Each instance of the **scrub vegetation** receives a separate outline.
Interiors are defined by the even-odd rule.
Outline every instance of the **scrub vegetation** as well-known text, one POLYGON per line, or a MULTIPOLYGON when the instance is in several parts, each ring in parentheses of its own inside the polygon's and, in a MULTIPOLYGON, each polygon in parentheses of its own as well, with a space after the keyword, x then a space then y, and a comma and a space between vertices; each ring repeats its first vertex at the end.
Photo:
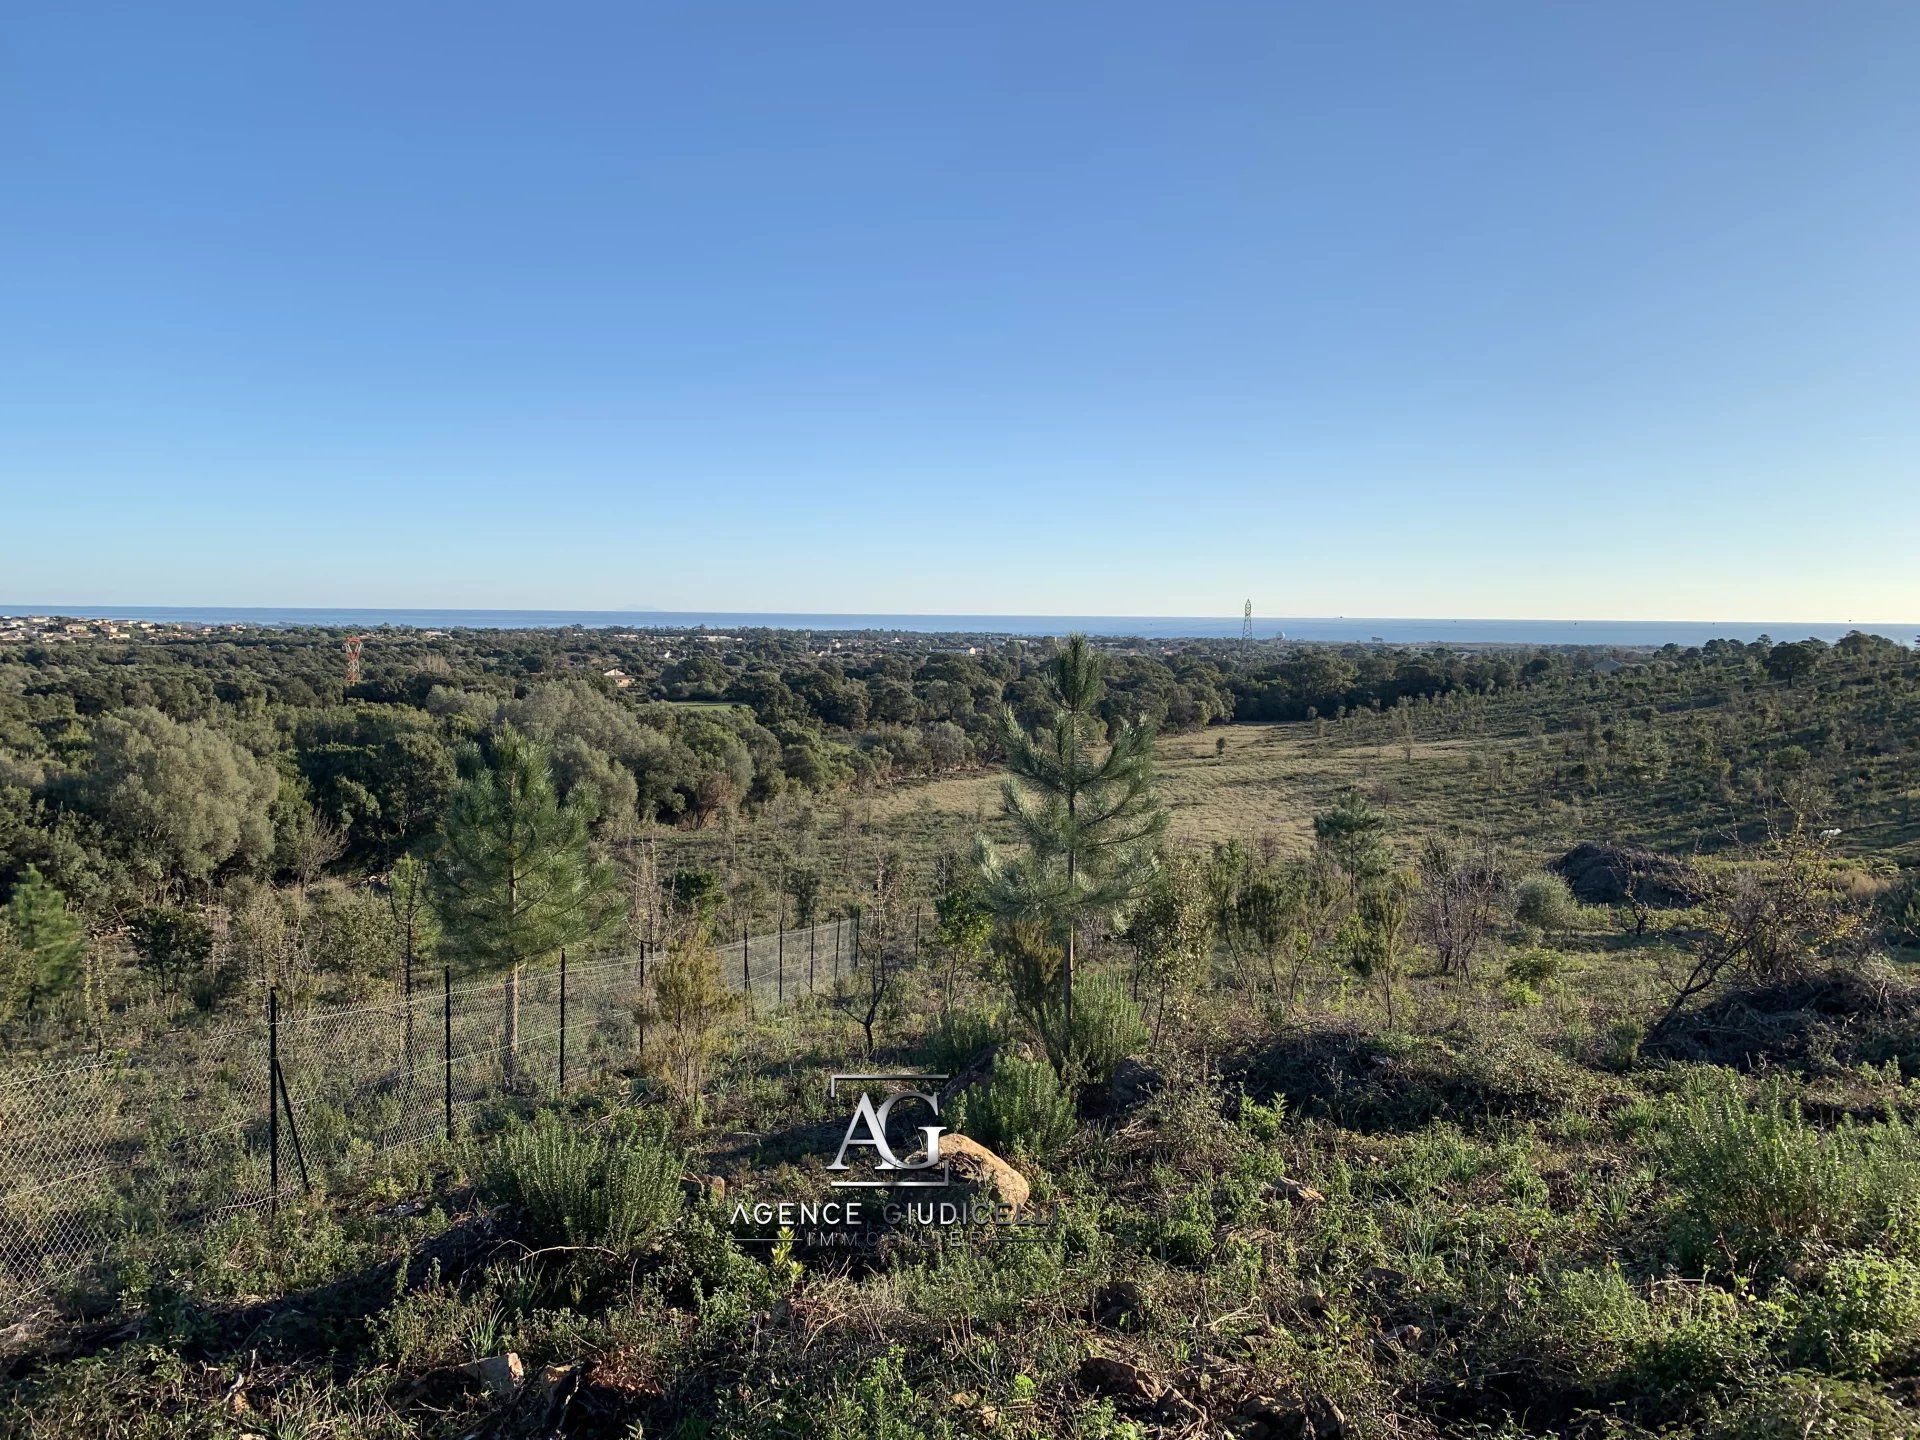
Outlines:
MULTIPOLYGON (((181 1230, 125 1219, 111 1254, 0 1324, 0 1433, 28 1436, 733 1436, 778 1437, 1887 1436, 1920 1429, 1920 980, 1920 659, 1876 638, 1649 653, 1118 643, 1063 647, 978 637, 384 632, 365 641, 365 679, 348 688, 334 633, 160 634, 0 648, 0 992, 6 1072, 177 1031, 186 1074, 198 1030, 259 1008, 269 983, 293 1006, 388 995, 414 966, 518 976, 568 948, 660 948, 628 1053, 557 1098, 509 1089, 454 1140, 369 1152, 312 1194, 181 1230), (851 1108, 825 1081, 849 1069, 949 1074, 941 1120, 1017 1172, 1026 1227, 929 1233, 903 1221, 844 1246, 811 1228, 767 1235, 740 1205, 822 1199, 851 1108), (841 991, 748 1012, 719 980, 715 939, 853 912, 870 948, 841 991)), ((990 1166, 967 1183, 1009 1196, 990 1166)))

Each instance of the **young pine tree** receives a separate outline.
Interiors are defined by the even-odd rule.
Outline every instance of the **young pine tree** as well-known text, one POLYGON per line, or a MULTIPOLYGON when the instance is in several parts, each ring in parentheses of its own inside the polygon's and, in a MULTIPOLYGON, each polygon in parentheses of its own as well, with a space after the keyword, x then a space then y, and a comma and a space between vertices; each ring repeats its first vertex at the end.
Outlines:
POLYGON ((1003 790, 1003 808, 1023 841, 1024 853, 1003 861, 983 839, 978 848, 983 897, 989 909, 1004 922, 1040 922, 1061 937, 1059 1010, 1065 1024, 1071 1027, 1076 933, 1087 920, 1116 911, 1132 897, 1147 869, 1153 842, 1165 827, 1166 815, 1153 789, 1153 730, 1139 725, 1119 725, 1109 741, 1096 707, 1104 692, 1101 656, 1076 634, 1048 666, 1055 709, 1050 719, 1028 733, 1007 708, 1001 716, 1001 737, 1010 773, 1003 790))
POLYGON ((66 991, 79 977, 86 944, 85 931, 79 919, 67 910, 65 896, 34 867, 29 865, 4 910, 5 925, 11 936, 12 974, 2 977, 7 982, 9 1008, 19 1015, 30 1014, 41 1001, 66 991))
POLYGON ((593 854, 588 840, 589 807, 574 797, 559 801, 546 748, 509 727, 501 728, 484 751, 471 747, 462 757, 462 775, 449 802, 433 879, 438 908, 450 949, 464 970, 506 973, 503 1063, 512 1074, 518 1049, 519 980, 523 967, 601 938, 617 923, 621 901, 612 865, 593 854))
POLYGON ((440 927, 432 905, 429 874, 426 866, 415 856, 405 854, 395 863, 388 879, 386 896, 400 968, 402 992, 409 995, 420 978, 421 968, 431 961, 439 943, 440 927))

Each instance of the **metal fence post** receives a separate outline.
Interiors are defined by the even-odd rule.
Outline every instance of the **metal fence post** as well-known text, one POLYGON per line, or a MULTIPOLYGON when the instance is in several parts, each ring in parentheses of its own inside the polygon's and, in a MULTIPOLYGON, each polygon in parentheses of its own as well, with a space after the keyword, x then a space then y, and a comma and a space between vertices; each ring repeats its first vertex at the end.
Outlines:
POLYGON ((277 1214, 279 1189, 278 1121, 276 1117, 276 1106, 283 1111, 301 1178, 303 1192, 311 1193, 311 1184, 303 1149, 279 1058, 279 1012, 277 987, 269 987, 269 1065, 270 1145, 272 1156, 270 1163, 270 1177, 273 1190, 273 1211, 277 1214))
POLYGON ((567 1083, 566 1072, 567 1006, 568 993, 567 988, 567 951, 562 947, 559 959, 559 987, 558 1086, 560 1093, 564 1095, 567 1083))
POLYGON ((454 1137, 452 1058, 452 1015, 451 968, 446 965, 443 969, 443 1103, 445 1138, 450 1142, 454 1137))
POLYGON ((270 1210, 277 1215, 280 1193, 279 1148, 279 1105, 277 1088, 278 1068, 278 1037, 279 1027, 277 987, 270 987, 268 1006, 268 1079, 270 1174, 270 1210))
POLYGON ((782 903, 778 918, 776 968, 776 1005, 784 1005, 784 901, 782 903))
POLYGON ((743 991, 749 1016, 753 1013, 753 997, 750 974, 748 924, 743 918, 742 923, 742 961, 743 991))
POLYGON ((855 909, 853 916, 853 931, 850 964, 851 968, 857 971, 860 967, 860 948, 861 910, 855 909))
POLYGON ((810 996, 815 990, 815 960, 817 948, 817 923, 809 926, 808 963, 808 992, 810 996))

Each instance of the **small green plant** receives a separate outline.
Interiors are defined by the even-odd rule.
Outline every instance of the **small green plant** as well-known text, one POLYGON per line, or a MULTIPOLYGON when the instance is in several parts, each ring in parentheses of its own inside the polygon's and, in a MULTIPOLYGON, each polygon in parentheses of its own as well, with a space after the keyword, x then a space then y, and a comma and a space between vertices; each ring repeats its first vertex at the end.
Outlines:
POLYGON ((1215 1217, 1207 1194, 1197 1189, 1181 1199, 1171 1213, 1154 1222, 1151 1237, 1152 1245, 1169 1265, 1186 1268, 1200 1268, 1213 1259, 1217 1245, 1215 1217))
POLYGON ((1249 1096, 1242 1096, 1239 1109, 1239 1124, 1253 1137, 1264 1142, 1276 1141, 1281 1135, 1286 1112, 1285 1095, 1276 1093, 1270 1102, 1264 1104, 1249 1096))
POLYGON ((1514 953, 1508 958, 1505 969, 1507 981, 1538 991, 1560 976, 1565 970, 1565 957, 1558 951, 1541 947, 1536 947, 1514 953))
POLYGON ((1565 969, 1565 957, 1558 952, 1544 947, 1533 947, 1510 954, 1505 965, 1505 977, 1507 989, 1514 999, 1524 1004, 1535 1003, 1543 991, 1551 987, 1565 969))
POLYGON ((1750 1103, 1731 1077, 1713 1073, 1693 1083, 1675 1103, 1655 1144, 1656 1159, 1677 1194, 1674 1237, 1679 1256, 1686 1265, 1780 1269, 1805 1251, 1826 1247, 1891 1246, 1897 1254, 1920 1250, 1920 1146, 1910 1128, 1897 1120, 1864 1125, 1846 1121, 1829 1133, 1811 1125, 1778 1077, 1762 1084, 1750 1103))
POLYGON ((1564 878, 1549 872, 1539 872, 1522 878, 1514 889, 1514 915, 1517 922, 1527 929, 1549 935, 1562 934, 1577 927, 1580 917, 1580 907, 1564 878))
POLYGON ((551 1114, 531 1125, 503 1136, 485 1157, 479 1186, 488 1199, 516 1210, 521 1234, 528 1243, 541 1246, 586 1245, 623 1249, 637 1245, 664 1226, 681 1205, 682 1158, 666 1138, 663 1127, 631 1137, 596 1134, 573 1128, 551 1114))
POLYGON ((1076 1418, 1073 1433, 1079 1440, 1141 1440, 1145 1433, 1138 1423, 1121 1415, 1112 1399, 1103 1398, 1094 1402, 1076 1418))
POLYGON ((895 1344, 869 1361, 850 1381, 838 1387, 817 1432, 826 1440, 918 1440, 927 1433, 925 1406, 904 1374, 904 1350, 895 1344))
POLYGON ((956 1113, 955 1129, 993 1149, 1041 1154, 1064 1142, 1075 1130, 1075 1111, 1072 1097, 1062 1086, 1049 1065, 1009 1055, 999 1059, 988 1082, 964 1094, 956 1113))
POLYGON ((1868 1252, 1844 1252, 1828 1263, 1817 1282, 1803 1291, 1794 1291, 1788 1306, 1794 1316, 1791 1352, 1801 1362, 1836 1374, 1868 1376, 1894 1365, 1908 1365, 1920 1351, 1920 1269, 1912 1261, 1868 1252))
POLYGON ((1646 1025, 1633 1016, 1614 1019, 1606 1028, 1600 1044, 1599 1060, 1606 1068, 1619 1072, 1630 1071, 1638 1061, 1640 1048, 1646 1037, 1646 1025))

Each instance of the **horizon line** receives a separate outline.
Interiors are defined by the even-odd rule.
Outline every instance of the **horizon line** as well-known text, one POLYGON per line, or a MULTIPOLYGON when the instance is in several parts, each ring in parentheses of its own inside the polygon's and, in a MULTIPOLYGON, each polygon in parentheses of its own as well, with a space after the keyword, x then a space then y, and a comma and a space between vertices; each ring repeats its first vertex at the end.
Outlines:
MULTIPOLYGON (((263 611, 363 613, 432 612, 451 614, 591 614, 641 617, 703 615, 734 618, 781 617, 833 619, 1112 620, 1172 621, 1183 620, 1235 621, 1244 618, 1239 609, 1215 613, 1055 612, 1035 610, 923 611, 685 608, 619 606, 386 604, 289 603, 216 604, 157 602, 75 605, 65 602, 18 606, 0 603, 0 618, 42 615, 87 618, 117 610, 230 612, 239 613, 263 611)), ((1733 616, 1644 618, 1589 616, 1371 614, 1359 612, 1268 614, 1254 613, 1255 624, 1276 624, 1287 620, 1456 624, 1644 625, 1814 625, 1823 627, 1880 625, 1901 628, 1920 626, 1920 620, 1797 617, 1764 619, 1733 616)))

